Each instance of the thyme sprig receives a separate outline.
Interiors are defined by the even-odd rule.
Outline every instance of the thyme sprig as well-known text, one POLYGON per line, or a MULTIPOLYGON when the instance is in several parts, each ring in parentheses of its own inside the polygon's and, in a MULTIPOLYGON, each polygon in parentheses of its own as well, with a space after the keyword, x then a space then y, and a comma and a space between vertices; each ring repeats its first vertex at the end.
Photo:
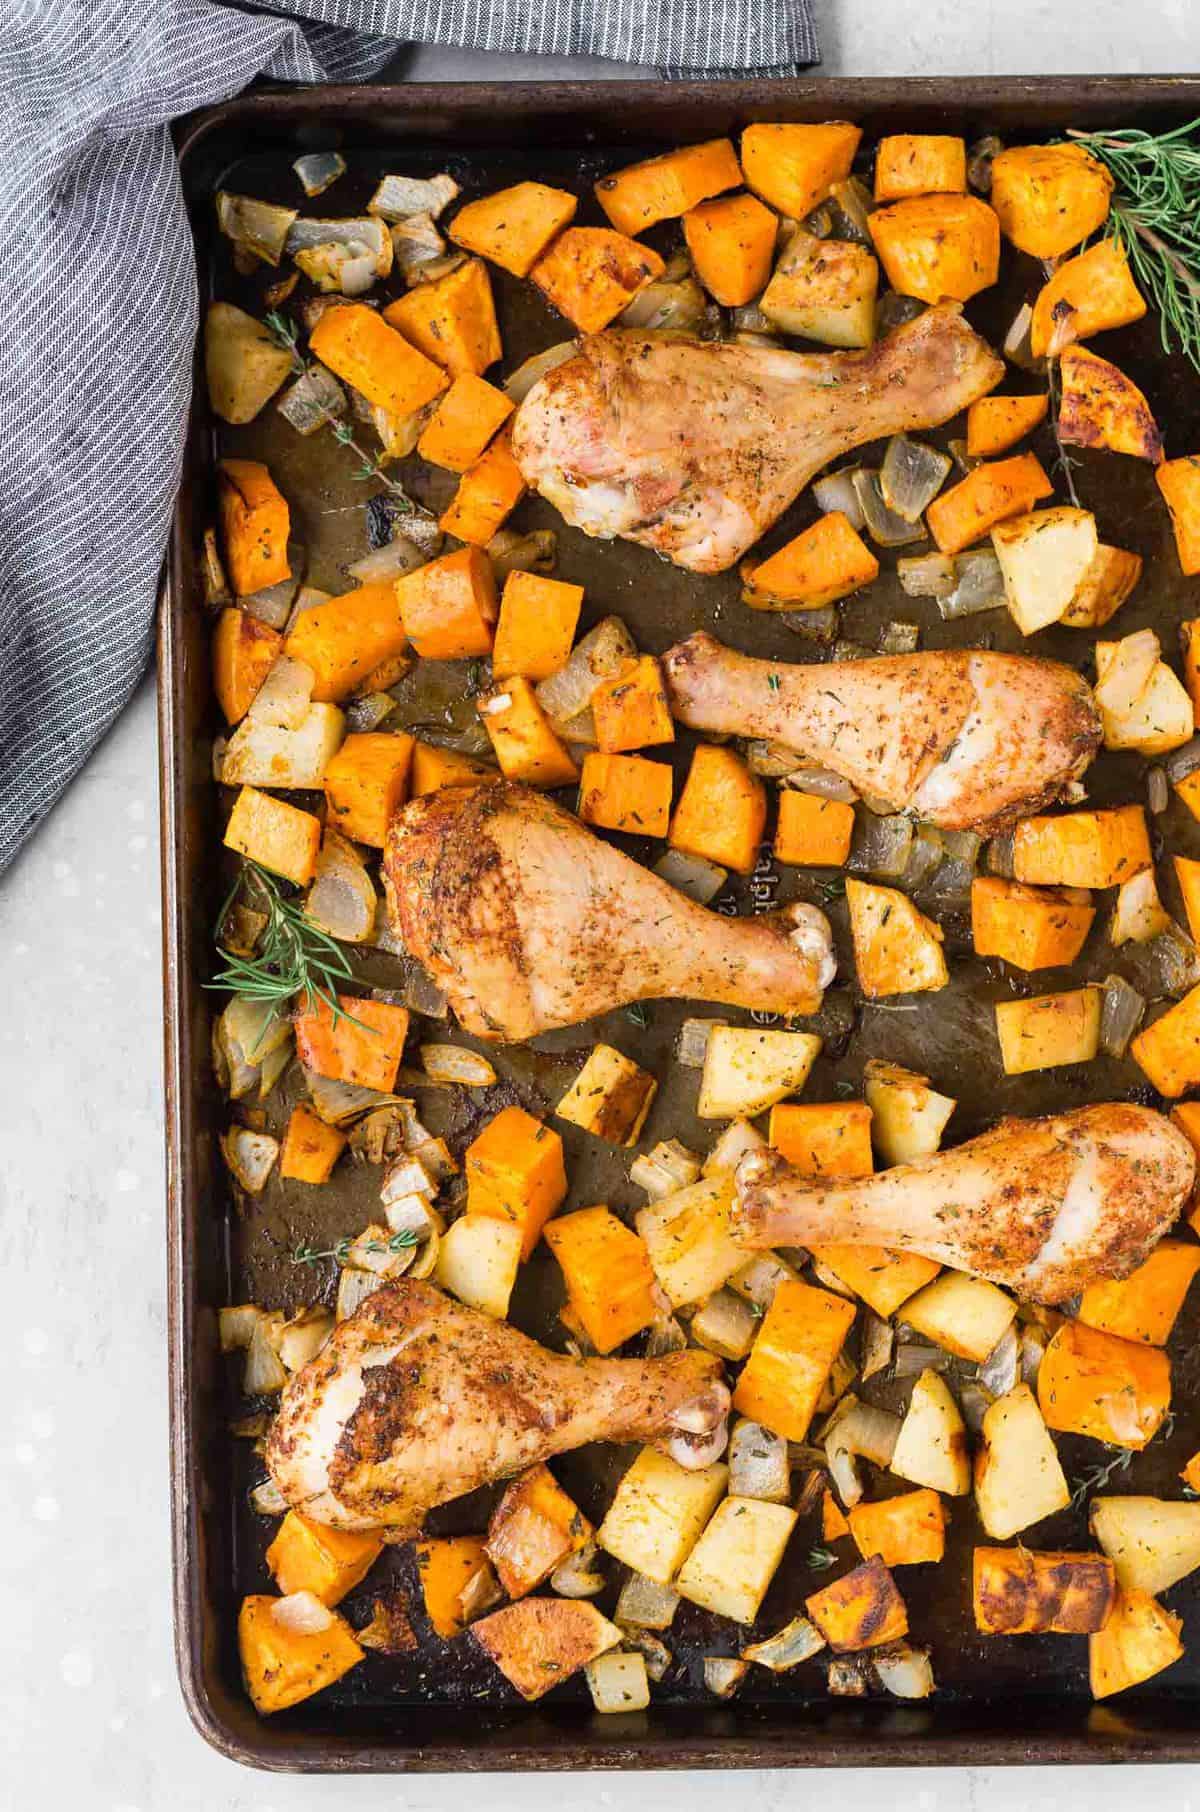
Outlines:
POLYGON ((251 860, 244 861, 218 915, 215 937, 224 965, 205 986, 224 990, 280 1011, 298 993, 323 1002, 330 1008, 335 1025, 340 1018, 359 1025, 338 1002, 338 983, 352 978, 353 970, 343 947, 310 918, 299 901, 284 896, 277 878, 251 860), (256 954, 249 958, 227 949, 220 940, 229 910, 244 889, 251 888, 254 909, 267 915, 256 954))
POLYGON ((1109 168, 1117 186, 1109 218, 1109 232, 1126 251, 1133 276, 1145 290, 1158 313, 1163 349, 1169 353, 1177 349, 1200 371, 1200 120, 1194 120, 1162 135, 1131 128, 1097 132, 1068 131, 1071 141, 1084 147, 1109 168))
POLYGON ((1070 1500, 1070 1507, 1077 1510, 1089 1496, 1105 1487, 1117 1475, 1127 1470, 1134 1456, 1134 1449, 1119 1450, 1108 1463, 1091 1468, 1075 1481, 1070 1500))
POLYGON ((827 1570, 836 1564, 836 1555, 829 1549, 825 1547, 815 1547, 808 1552, 807 1560, 810 1568, 817 1571, 827 1570))
MULTIPOLYGON (((376 455, 360 444, 350 426, 315 398, 314 405, 337 441, 357 454, 360 464, 351 476, 357 481, 377 481, 383 484, 396 500, 399 508, 406 513, 419 513, 419 507, 400 484, 389 476, 376 455)), ((313 365, 300 350, 298 327, 290 317, 277 310, 270 310, 264 317, 268 330, 279 345, 290 354, 293 374, 301 378, 310 375, 313 365)))
POLYGON ((395 1254, 412 1248, 417 1242, 417 1234, 408 1228, 393 1234, 386 1241, 375 1239, 364 1241, 345 1236, 329 1248, 321 1249, 302 1243, 298 1244, 290 1258, 293 1265, 313 1266, 325 1260, 334 1260, 340 1267, 348 1264, 352 1251, 379 1254, 395 1254))

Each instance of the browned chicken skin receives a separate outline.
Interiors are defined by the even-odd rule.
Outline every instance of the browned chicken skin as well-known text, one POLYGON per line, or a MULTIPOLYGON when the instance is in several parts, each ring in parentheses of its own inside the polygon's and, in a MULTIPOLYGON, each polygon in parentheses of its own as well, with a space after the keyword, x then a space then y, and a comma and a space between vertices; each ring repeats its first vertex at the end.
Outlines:
POLYGON ((946 650, 824 665, 797 666, 743 656, 700 631, 668 651, 662 661, 673 715, 684 724, 703 731, 765 738, 843 776, 855 789, 949 830, 994 829, 1058 800, 1066 786, 1083 773, 1099 746, 1102 728, 1088 685, 1071 668, 1043 659, 967 650, 946 650))
POLYGON ((536 383, 514 416, 513 453, 528 483, 587 535, 633 539, 696 573, 726 570, 771 526, 810 480, 840 454, 878 438, 943 424, 997 385, 1005 365, 970 327, 954 303, 934 307, 866 351, 803 354, 756 345, 702 342, 687 337, 615 331, 583 339, 577 354, 536 383))
POLYGON ((404 1280, 373 1293, 355 1315, 338 1325, 324 1349, 287 1384, 268 1442, 267 1465, 287 1503, 315 1520, 345 1529, 381 1529, 416 1534, 429 1510, 553 1456, 593 1441, 661 1443, 684 1465, 706 1466, 723 1451, 729 1398, 719 1359, 695 1349, 657 1359, 578 1360, 547 1351, 509 1325, 455 1302, 428 1283, 404 1280))
POLYGON ((516 1041, 578 1022, 639 999, 681 997, 791 1014, 815 1012, 835 969, 828 923, 818 909, 800 903, 756 919, 728 918, 700 907, 541 795, 508 782, 474 788, 446 788, 413 801, 393 818, 384 859, 389 913, 407 948, 430 972, 466 1029, 488 1039, 516 1041))
POLYGON ((761 1248, 819 1242, 883 1245, 915 1252, 1049 1303, 1065 1301, 1095 1280, 1127 1277, 1177 1218, 1193 1186, 1196 1157, 1187 1138, 1164 1116, 1135 1105, 1112 1102, 1037 1120, 1006 1120, 982 1136, 925 1160, 854 1180, 821 1180, 803 1175, 772 1152, 751 1153, 737 1169, 736 1229, 746 1244, 761 1248))

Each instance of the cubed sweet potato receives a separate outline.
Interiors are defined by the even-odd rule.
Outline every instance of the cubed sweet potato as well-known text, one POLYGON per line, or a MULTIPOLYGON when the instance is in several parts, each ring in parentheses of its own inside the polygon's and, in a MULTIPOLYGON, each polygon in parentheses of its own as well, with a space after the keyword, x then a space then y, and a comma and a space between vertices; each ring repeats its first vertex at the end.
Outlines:
POLYGON ((933 194, 963 194, 966 190, 966 146, 963 137, 945 135, 887 135, 879 141, 875 164, 874 197, 877 204, 933 194))
POLYGON ((850 1523, 831 1490, 827 1487, 823 1490, 821 1499, 822 1515, 822 1540, 826 1543, 841 1539, 850 1533, 850 1523))
POLYGON ((478 696, 477 707, 503 773, 508 778, 539 789, 552 789, 578 782, 580 775, 573 759, 551 725, 527 678, 517 674, 478 696))
POLYGON ((932 304, 944 299, 965 301, 996 282, 999 268, 1000 228, 996 215, 988 204, 974 196, 943 194, 901 200, 873 211, 868 217, 868 225, 877 254, 892 288, 899 294, 913 296, 932 304))
POLYGON ((731 748, 701 743, 695 750, 689 772, 670 825, 669 838, 671 846, 748 875, 757 859, 766 819, 766 793, 763 783, 731 748))
POLYGON ((284 1601, 268 1595, 252 1595, 243 1600, 238 1619, 238 1645, 244 1679, 252 1702, 260 1714, 267 1715, 287 1709, 340 1679, 365 1657, 346 1619, 331 1611, 327 1627, 320 1629, 299 1628, 285 1621, 286 1611, 279 1611, 284 1601))
POLYGON ((843 121, 820 124, 786 123, 756 123, 742 131, 741 162, 747 185, 779 213, 800 221, 828 196, 833 184, 848 177, 862 133, 860 127, 843 121))
POLYGON ((658 1317, 654 1273, 644 1241, 605 1207, 597 1206, 578 1210, 549 1222, 544 1237, 562 1271, 569 1302, 596 1352, 606 1355, 651 1324, 658 1317))
POLYGON ((1071 250, 1103 225, 1108 216, 1113 180, 1105 166, 1083 147, 1068 143, 1012 147, 1002 151, 993 159, 991 199, 1006 237, 1020 250, 1040 259, 1054 259, 1071 250))
POLYGON ((540 681, 563 668, 571 651, 584 596, 583 586, 516 570, 507 576, 501 598, 492 659, 493 673, 497 681, 518 673, 533 681, 540 681))
POLYGON ((349 839, 383 849, 392 815, 406 800, 415 739, 406 733, 372 732, 349 735, 325 769, 324 785, 330 822, 349 839))
POLYGON ((217 471, 218 503, 225 567, 234 591, 239 597, 249 595, 278 583, 291 576, 287 548, 290 531, 290 510, 264 463, 241 459, 222 459, 217 471))
POLYGON ((596 181, 594 194, 614 229, 633 238, 663 220, 677 218, 709 198, 741 185, 742 173, 734 146, 727 137, 679 148, 626 167, 596 181))
POLYGON ((373 1533, 345 1530, 315 1522, 294 1510, 288 1510, 266 1552, 266 1563, 284 1596, 302 1590, 310 1591, 328 1607, 335 1606, 364 1578, 382 1550, 382 1539, 373 1533))
POLYGON ((942 930, 898 890, 852 879, 845 885, 859 986, 868 998, 940 989, 948 982, 948 970, 942 950, 942 930))
POLYGON ((1129 1051, 1159 1093, 1170 1098, 1175 1098, 1200 1085, 1200 986, 1196 986, 1131 1041, 1129 1051))
POLYGON ((618 753, 674 741, 674 729, 660 663, 653 655, 642 655, 599 684, 591 696, 597 745, 605 753, 618 753))
POLYGON ((621 1642, 623 1633, 587 1601, 530 1597, 496 1611, 471 1626, 470 1636, 526 1700, 533 1701, 621 1642))
POLYGON ((1027 884, 1102 889, 1110 888, 1152 864, 1152 857, 1144 811, 1139 805, 1103 809, 1074 811, 1052 816, 1037 816, 1020 821, 1014 834, 1013 863, 1016 880, 1027 884))
POLYGON ((462 477, 454 496, 438 521, 443 532, 479 548, 486 547, 525 494, 527 485, 512 452, 511 436, 503 429, 462 477))
POLYGON ((663 274, 664 263, 657 253, 622 234, 606 228, 568 227, 531 269, 530 277, 549 302, 583 333, 596 333, 610 324, 645 286, 663 274))
POLYGON ((476 784, 496 780, 498 770, 489 764, 455 751, 428 744, 418 739, 414 745, 410 786, 411 797, 417 798, 446 786, 476 784))
POLYGON ((819 1242, 812 1247, 814 1258, 848 1290, 863 1301, 878 1315, 886 1319, 894 1314, 937 1276, 940 1268, 937 1262, 914 1253, 874 1245, 819 1242))
POLYGON ((803 866, 843 867, 848 859, 854 827, 854 810, 853 805, 790 789, 780 791, 774 846, 775 857, 782 862, 803 866))
POLYGON ((831 511, 765 560, 744 562, 740 572, 745 586, 744 601, 757 608, 783 610, 824 608, 876 579, 880 570, 878 561, 841 511, 831 511))
POLYGON ((811 1176, 863 1176, 872 1173, 871 1109, 861 1102, 827 1104, 778 1103, 770 1109, 769 1143, 797 1169, 811 1176))
POLYGON ((971 892, 972 936, 977 956, 998 958, 1026 971, 1069 965, 1079 955, 1096 914, 1085 889, 1036 889, 995 876, 980 876, 973 879, 971 892))
POLYGON ((1034 1552, 1020 1544, 1014 1548, 975 1547, 973 1563, 973 1606, 977 1630, 986 1635, 1063 1634, 1092 1634, 1103 1628, 1116 1600, 1116 1585, 1113 1564, 1107 1557, 1090 1553, 1034 1552))
POLYGON ((437 1636, 450 1640, 460 1634, 467 1624, 462 1598, 463 1591, 483 1567, 491 1568, 484 1538, 475 1536, 420 1540, 414 1544, 414 1557, 427 1616, 437 1636))
POLYGON ((1123 1280, 1092 1283, 1084 1290, 1077 1317, 1087 1325, 1126 1339, 1161 1347, 1166 1344, 1200 1264, 1200 1245, 1165 1237, 1142 1264, 1123 1280))
POLYGON ((493 568, 485 553, 479 547, 469 546, 441 556, 394 581, 395 606, 409 640, 421 658, 444 660, 477 657, 491 652, 498 606, 493 568))
POLYGON ((740 307, 754 300, 766 286, 770 276, 778 229, 777 217, 753 195, 742 193, 702 202, 683 215, 683 232, 697 277, 709 294, 724 307, 740 307))
POLYGON ((1173 863, 1190 932, 1194 941, 1200 937, 1200 862, 1175 854, 1173 863))
POLYGON ((850 1509, 848 1518, 850 1530, 864 1560, 878 1556, 889 1569, 898 1565, 937 1562, 943 1558, 945 1549, 945 1511, 939 1494, 927 1487, 872 1503, 859 1503, 850 1509))
POLYGON ((298 1103, 292 1110, 283 1142, 279 1162, 279 1177, 318 1186, 328 1181, 333 1169, 347 1142, 347 1136, 340 1129, 327 1125, 306 1104, 298 1103))
POLYGON ((579 814, 583 821, 601 828, 645 836, 666 837, 669 828, 673 778, 670 766, 634 755, 588 753, 584 758, 580 787, 579 814))
POLYGON ((323 311, 309 338, 313 355, 373 404, 399 420, 425 407, 447 388, 449 380, 439 365, 423 355, 376 310, 359 303, 331 305, 323 311))
POLYGON ((250 786, 242 786, 226 826, 223 841, 225 846, 299 886, 305 886, 313 879, 322 831, 320 820, 313 815, 250 786))
POLYGON ((1055 1333, 1045 1351, 1037 1376, 1037 1398, 1048 1427, 1057 1431, 1089 1436, 1112 1446, 1141 1450, 1157 1432, 1169 1409, 1171 1398, 1171 1368, 1166 1354, 1156 1348, 1091 1328, 1077 1321, 1067 1321, 1055 1333))
POLYGON ((1166 1610, 1146 1592, 1130 1589, 1120 1591, 1113 1609, 1103 1628, 1089 1638, 1090 1687, 1094 1698, 1101 1699, 1134 1686, 1154 1676, 1183 1656, 1184 1648, 1180 1638, 1182 1620, 1166 1610))
POLYGON ((448 234, 453 242, 493 262, 518 277, 526 277, 553 239, 573 220, 578 204, 574 194, 534 181, 525 181, 465 205, 452 221, 448 234))
POLYGON ((283 636, 246 611, 231 606, 221 612, 213 635, 212 650, 213 684, 218 703, 228 723, 237 723, 244 715, 283 648, 283 636))
POLYGON ((737 1381, 733 1400, 736 1410, 788 1440, 805 1440, 821 1393, 856 1315, 855 1306, 836 1294, 799 1282, 782 1281, 762 1322, 751 1353, 737 1381))
POLYGON ((593 1528, 545 1464, 537 1464, 522 1474, 507 1487, 488 1521, 487 1550, 500 1583, 510 1599, 517 1600, 537 1588, 571 1554, 579 1551, 591 1538, 593 1528))
POLYGON ((1068 345, 1141 320, 1148 307, 1132 278, 1125 249, 1113 238, 1105 238, 1057 268, 1040 292, 1034 306, 1030 334, 1033 357, 1059 357, 1068 345))
POLYGON ((387 1002, 338 994, 340 1013, 336 1018, 328 1001, 307 996, 307 1005, 295 1015, 294 1024, 297 1054, 302 1064, 323 1077, 388 1093, 394 1086, 410 1024, 409 1011, 387 1002))
POLYGON ((993 458, 1006 452, 1037 427, 1047 417, 1049 400, 1047 393, 1033 393, 1026 395, 984 397, 971 404, 967 413, 967 451, 969 457, 983 459, 993 458))
POLYGON ((393 580, 369 583, 311 608, 298 615, 285 643, 286 654, 310 667, 316 677, 312 697, 317 702, 337 702, 349 696, 365 677, 387 660, 402 653, 409 646, 393 580))
POLYGON ((522 1258, 529 1258, 547 1221, 565 1198, 567 1187, 561 1135, 516 1105, 509 1105, 493 1117, 467 1148, 464 1161, 469 1212, 514 1221, 522 1230, 522 1258))
POLYGON ((417 443, 417 450, 428 462, 462 474, 475 464, 512 412, 514 404, 507 395, 474 373, 464 372, 457 376, 424 429, 417 443))
POLYGON ((886 1564, 876 1556, 805 1600, 806 1611, 836 1653, 856 1652, 900 1640, 909 1631, 906 1609, 886 1564))
POLYGON ((1057 431, 1062 444, 1109 450, 1159 464, 1163 457, 1163 440, 1144 394, 1118 367, 1082 346, 1068 345, 1059 362, 1062 388, 1057 431))
POLYGON ((931 503, 926 514, 929 530, 942 554, 956 555, 980 540, 1000 521, 1029 512, 1037 502, 1053 495, 1053 486, 1035 455, 1026 453, 1001 461, 982 464, 931 503))
POLYGON ((435 281, 419 284, 384 309, 382 319, 430 362, 455 376, 466 372, 480 375, 502 356, 502 347, 488 271, 483 261, 473 257, 435 281))
POLYGON ((1190 576, 1200 573, 1200 455, 1180 457, 1160 464, 1156 473, 1156 482, 1167 504, 1172 523, 1178 555, 1183 573, 1190 576))

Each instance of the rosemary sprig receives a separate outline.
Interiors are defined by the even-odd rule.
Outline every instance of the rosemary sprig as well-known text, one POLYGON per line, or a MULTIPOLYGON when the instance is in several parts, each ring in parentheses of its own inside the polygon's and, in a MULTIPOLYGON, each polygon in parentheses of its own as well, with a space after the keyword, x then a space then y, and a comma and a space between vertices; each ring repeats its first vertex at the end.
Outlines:
POLYGON ((296 1246, 291 1259, 293 1265, 313 1266, 322 1261, 331 1259, 344 1267, 349 1261, 351 1251, 385 1254, 394 1254, 412 1248, 417 1242, 417 1234, 410 1229, 395 1233, 386 1241, 375 1239, 359 1242, 346 1235, 330 1248, 320 1249, 302 1243, 296 1246))
POLYGON ((1167 133, 1154 135, 1134 128, 1089 133, 1071 130, 1067 136, 1104 163, 1114 177, 1116 190, 1109 218, 1109 231, 1125 249, 1132 272, 1158 312, 1162 345, 1168 354, 1177 349, 1200 371, 1200 120, 1194 120, 1167 133))
POLYGON ((1069 1506, 1074 1509, 1081 1507, 1086 1498, 1105 1487, 1116 1475, 1127 1470, 1133 1458, 1134 1449, 1119 1450, 1108 1464, 1096 1466, 1085 1473, 1074 1483, 1069 1506))
MULTIPOLYGON (((417 514, 419 507, 400 484, 390 477, 376 456, 359 443, 349 425, 317 401, 316 406, 337 441, 358 455, 360 465, 352 475, 356 481, 377 481, 383 484, 397 501, 398 507, 404 512, 417 514)), ((278 310, 271 310, 264 317, 266 325, 278 344, 290 354, 294 375, 302 377, 310 374, 312 366, 300 349, 298 328, 293 320, 278 310)))
POLYGON ((815 1547, 808 1552, 807 1560, 810 1568, 817 1571, 827 1570, 836 1564, 836 1555, 826 1547, 815 1547))
POLYGON ((314 922, 297 901, 284 897, 278 879, 249 859, 244 862, 218 916, 215 940, 225 964, 205 987, 221 989, 280 1011, 296 994, 304 994, 329 1006, 335 1025, 340 1018, 359 1025, 338 1003, 338 982, 352 978, 353 970, 342 946, 314 922), (229 910, 242 890, 252 883, 255 909, 265 912, 267 920, 255 956, 247 958, 225 948, 219 940, 229 910))

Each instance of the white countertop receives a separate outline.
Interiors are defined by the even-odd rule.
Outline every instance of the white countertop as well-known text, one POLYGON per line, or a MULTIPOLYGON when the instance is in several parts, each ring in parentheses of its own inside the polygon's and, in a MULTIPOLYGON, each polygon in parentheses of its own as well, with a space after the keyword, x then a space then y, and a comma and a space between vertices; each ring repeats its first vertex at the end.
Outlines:
MULTIPOLYGON (((170 1629, 156 754, 153 692, 149 683, 0 886, 0 1317, 12 1388, 0 1412, 0 1701, 3 1711, 0 1805, 95 1812, 284 1812, 341 1807, 452 1812, 472 1790, 485 1794, 491 1812, 539 1812, 556 1806, 684 1809, 697 1793, 718 1794, 729 1812, 767 1812, 832 1789, 847 1812, 894 1803, 916 1812, 999 1812, 1016 1792, 1030 1812, 1123 1812, 1153 1792, 1179 1812, 1200 1804, 1200 1788, 1183 1769, 1007 1773, 990 1770, 813 1775, 653 1776, 491 1777, 477 1785, 445 1777, 333 1780, 256 1775, 218 1758, 191 1730, 175 1681, 170 1629)), ((1196 0, 898 0, 817 0, 827 74, 1177 72, 1197 62, 1196 0)), ((414 52, 408 71, 427 80, 614 72, 609 65, 431 51, 414 52)))

